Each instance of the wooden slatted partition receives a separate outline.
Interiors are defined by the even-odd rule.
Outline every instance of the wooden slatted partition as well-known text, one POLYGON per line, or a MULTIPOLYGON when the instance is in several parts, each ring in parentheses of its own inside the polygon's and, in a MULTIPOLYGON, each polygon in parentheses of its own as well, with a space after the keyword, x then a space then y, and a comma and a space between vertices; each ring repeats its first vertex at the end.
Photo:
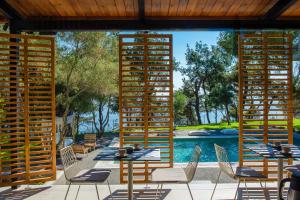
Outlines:
POLYGON ((249 151, 244 144, 267 143, 279 142, 293 144, 293 125, 292 80, 292 46, 290 34, 270 34, 264 33, 262 34, 243 34, 239 35, 239 135, 239 162, 240 166, 245 166, 254 167, 265 174, 272 180, 277 172, 277 164, 276 160, 271 160, 263 159, 249 151))
POLYGON ((35 36, 25 35, 0 34, 0 150, 0 186, 7 186, 42 182, 54 179, 56 175, 55 120, 55 95, 54 68, 55 56, 54 58, 55 42, 54 37, 35 36))
MULTIPOLYGON (((120 92, 119 96, 120 126, 120 146, 123 147, 128 145, 139 144, 145 148, 156 147, 161 149, 162 162, 135 162, 133 166, 134 182, 148 182, 151 170, 155 168, 169 167, 173 167, 173 95, 172 42, 172 35, 142 34, 119 35, 120 71, 120 92)), ((127 162, 120 162, 120 182, 126 182, 127 174, 127 162)))

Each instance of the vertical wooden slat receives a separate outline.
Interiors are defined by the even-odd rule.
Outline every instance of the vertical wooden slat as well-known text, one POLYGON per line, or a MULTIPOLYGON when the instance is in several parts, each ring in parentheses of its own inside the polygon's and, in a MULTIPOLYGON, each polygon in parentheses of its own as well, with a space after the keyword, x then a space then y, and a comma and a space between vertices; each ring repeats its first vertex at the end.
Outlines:
POLYGON ((50 41, 51 41, 51 77, 52 75, 51 82, 51 87, 52 109, 51 108, 52 114, 52 157, 52 167, 53 179, 56 179, 56 103, 55 84, 55 37, 52 37, 50 41))
MULTIPOLYGON (((268 142, 268 120, 266 120, 268 117, 269 110, 268 107, 268 87, 264 87, 264 96, 263 100, 264 108, 264 126, 263 139, 265 144, 269 143, 268 142)), ((268 83, 268 57, 267 44, 267 40, 266 35, 263 35, 262 38, 264 57, 264 68, 263 72, 264 76, 264 80, 263 83, 266 84, 268 83)), ((263 168, 263 174, 266 176, 268 176, 268 159, 264 158, 263 163, 264 161, 263 168)))
MULTIPOLYGON (((243 166, 243 116, 243 93, 242 88, 244 87, 243 84, 243 70, 241 69, 242 65, 242 57, 243 59, 241 52, 241 45, 238 45, 238 46, 239 68, 238 72, 239 76, 239 80, 238 78, 239 84, 238 94, 239 96, 239 117, 239 166, 243 166)), ((238 35, 238 44, 240 44, 241 40, 240 36, 241 38, 240 32, 238 35)))
MULTIPOLYGON (((143 37, 144 49, 144 54, 143 58, 144 58, 143 62, 144 72, 144 85, 145 83, 144 90, 144 130, 144 147, 147 148, 149 147, 148 140, 148 131, 149 107, 149 89, 148 70, 148 52, 147 39, 146 34, 144 38, 143 37)), ((146 161, 145 164, 145 172, 148 172, 148 161, 146 161)), ((147 182, 149 181, 149 177, 146 175, 145 176, 145 181, 147 182)))
MULTIPOLYGON (((28 48, 28 39, 26 38, 24 38, 24 83, 25 87, 24 92, 24 109, 25 127, 25 133, 29 133, 29 91, 28 84, 29 86, 28 78, 29 74, 28 73, 28 52, 27 54, 28 48)), ((30 143, 29 134, 25 134, 25 162, 26 174, 29 174, 30 172, 30 143)), ((26 177, 28 182, 30 181, 30 176, 28 176, 26 177)))
MULTIPOLYGON (((122 101, 122 67, 122 37, 120 34, 119 39, 119 129, 120 147, 123 147, 123 128, 123 118, 122 105, 121 107, 122 101)), ((123 170, 120 170, 120 182, 122 182, 124 177, 123 170)), ((124 167, 123 162, 120 162, 120 169, 123 169, 124 167)))
MULTIPOLYGON (((170 61, 169 65, 170 69, 170 82, 169 80, 170 88, 170 106, 171 104, 170 111, 170 128, 171 134, 169 134, 169 142, 171 147, 174 147, 174 142, 173 138, 174 136, 173 132, 174 128, 174 113, 173 108, 174 110, 173 104, 174 106, 173 102, 174 98, 172 97, 174 96, 173 93, 173 38, 171 34, 169 38, 170 46, 170 61)), ((170 167, 173 167, 174 155, 174 148, 170 148, 170 167)))
MULTIPOLYGON (((293 63, 292 44, 292 39, 291 35, 288 35, 288 43, 290 44, 288 50, 289 63, 288 68, 288 88, 290 88, 288 91, 288 131, 288 142, 289 144, 293 144, 294 143, 293 138, 293 123, 294 113, 293 108, 294 104, 293 99, 293 90, 292 92, 293 86, 293 68, 292 63, 293 63)), ((293 161, 291 158, 288 162, 290 166, 291 165, 293 161)))

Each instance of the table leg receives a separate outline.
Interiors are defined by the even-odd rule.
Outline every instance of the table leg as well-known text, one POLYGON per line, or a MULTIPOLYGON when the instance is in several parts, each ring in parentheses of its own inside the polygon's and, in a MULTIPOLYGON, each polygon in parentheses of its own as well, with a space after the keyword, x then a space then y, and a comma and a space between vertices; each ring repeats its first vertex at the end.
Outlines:
POLYGON ((279 195, 279 193, 280 183, 283 178, 283 160, 284 159, 280 158, 278 160, 278 176, 277 180, 278 178, 277 189, 277 199, 280 200, 279 195))
POLYGON ((133 165, 132 161, 128 161, 128 200, 133 200, 133 165))

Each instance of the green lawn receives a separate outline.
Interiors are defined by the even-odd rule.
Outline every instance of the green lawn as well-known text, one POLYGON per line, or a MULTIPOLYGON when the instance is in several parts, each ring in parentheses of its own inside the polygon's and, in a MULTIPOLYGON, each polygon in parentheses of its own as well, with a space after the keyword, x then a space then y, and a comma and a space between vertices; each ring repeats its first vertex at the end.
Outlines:
MULTIPOLYGON (((238 122, 233 122, 229 125, 226 124, 228 123, 211 124, 207 124, 192 126, 176 126, 176 130, 210 130, 215 129, 213 130, 220 129, 237 129, 238 127, 238 122)), ((300 130, 300 119, 296 118, 294 118, 294 127, 296 130, 300 130)), ((251 125, 252 124, 259 124, 256 122, 247 123, 249 124, 250 127, 251 125)), ((281 124, 281 122, 276 122, 276 124, 281 124)))

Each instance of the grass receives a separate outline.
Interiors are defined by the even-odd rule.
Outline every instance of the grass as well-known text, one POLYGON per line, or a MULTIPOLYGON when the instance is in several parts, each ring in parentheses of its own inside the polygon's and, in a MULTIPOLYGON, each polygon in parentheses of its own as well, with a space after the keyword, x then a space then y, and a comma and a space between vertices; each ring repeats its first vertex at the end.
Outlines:
MULTIPOLYGON (((176 130, 210 130, 227 129, 238 129, 239 125, 238 122, 232 122, 229 126, 225 121, 224 123, 212 124, 207 124, 192 126, 176 126, 176 130)), ((300 118, 294 118, 293 122, 293 126, 295 130, 300 130, 300 118)), ((257 126, 257 124, 261 124, 262 126, 262 122, 253 121, 248 123, 251 127, 257 126)), ((276 124, 284 124, 284 122, 277 121, 273 123, 276 124)))

